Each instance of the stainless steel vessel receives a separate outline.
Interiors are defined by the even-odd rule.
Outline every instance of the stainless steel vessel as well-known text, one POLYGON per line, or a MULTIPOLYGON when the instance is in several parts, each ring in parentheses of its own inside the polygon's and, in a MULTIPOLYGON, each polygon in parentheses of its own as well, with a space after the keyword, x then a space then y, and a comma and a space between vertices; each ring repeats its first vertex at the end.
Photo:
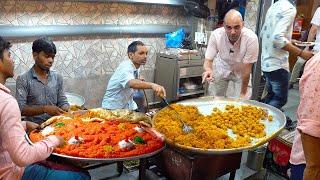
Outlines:
MULTIPOLYGON (((267 142, 276 136, 285 126, 286 120, 284 113, 278 109, 269 105, 255 101, 249 100, 245 100, 234 98, 223 98, 217 97, 208 96, 204 97, 185 100, 177 103, 184 105, 192 105, 197 107, 202 114, 207 115, 211 114, 213 108, 218 108, 223 111, 226 105, 242 106, 240 105, 251 105, 266 109, 269 114, 273 116, 273 121, 266 120, 261 122, 265 125, 266 136, 262 138, 252 138, 252 143, 248 146, 243 147, 228 149, 208 149, 196 148, 175 143, 169 139, 164 138, 168 144, 184 151, 188 151, 189 153, 208 154, 227 154, 241 152, 247 149, 253 149, 267 142)), ((233 131, 228 131, 229 137, 233 137, 236 135, 231 132, 233 131)), ((153 124, 155 123, 157 118, 157 113, 153 119, 153 124)))

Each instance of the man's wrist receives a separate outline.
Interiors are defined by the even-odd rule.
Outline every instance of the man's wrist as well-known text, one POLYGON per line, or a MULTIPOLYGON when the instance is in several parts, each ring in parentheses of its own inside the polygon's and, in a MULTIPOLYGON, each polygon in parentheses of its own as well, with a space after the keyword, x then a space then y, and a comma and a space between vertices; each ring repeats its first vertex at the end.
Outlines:
POLYGON ((149 82, 152 90, 153 88, 154 90, 155 84, 156 83, 149 82))
POLYGON ((212 69, 208 68, 204 68, 204 72, 212 72, 212 69))

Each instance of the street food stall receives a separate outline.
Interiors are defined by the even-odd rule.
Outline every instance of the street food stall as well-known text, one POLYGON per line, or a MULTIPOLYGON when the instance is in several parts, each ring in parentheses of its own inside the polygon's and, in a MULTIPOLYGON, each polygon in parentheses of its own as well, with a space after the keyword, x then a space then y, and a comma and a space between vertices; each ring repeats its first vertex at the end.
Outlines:
POLYGON ((67 144, 62 148, 56 148, 53 155, 79 164, 84 163, 118 163, 118 173, 122 173, 122 162, 130 160, 140 160, 139 179, 144 179, 146 171, 150 164, 155 164, 168 178, 183 179, 215 178, 230 172, 230 180, 235 177, 236 170, 240 167, 242 151, 255 148, 269 141, 278 134, 285 124, 285 117, 283 113, 275 108, 255 101, 223 98, 202 97, 182 101, 165 108, 157 112, 152 120, 143 114, 125 110, 115 110, 93 109, 76 111, 51 118, 30 134, 28 138, 30 142, 35 142, 50 134, 63 136, 67 144), (177 116, 181 116, 184 122, 192 127, 192 131, 187 133, 182 130, 182 125, 177 116), (151 123, 153 128, 149 127, 151 123))

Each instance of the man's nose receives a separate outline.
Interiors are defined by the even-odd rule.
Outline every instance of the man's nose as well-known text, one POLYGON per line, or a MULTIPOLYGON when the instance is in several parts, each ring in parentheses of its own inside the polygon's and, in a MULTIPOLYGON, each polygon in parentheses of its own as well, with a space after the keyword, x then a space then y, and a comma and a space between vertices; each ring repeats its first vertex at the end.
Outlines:
POLYGON ((231 34, 235 34, 236 32, 236 30, 235 29, 231 29, 231 34))
POLYGON ((52 62, 54 61, 52 57, 50 57, 49 59, 48 57, 48 62, 50 63, 54 63, 52 62))

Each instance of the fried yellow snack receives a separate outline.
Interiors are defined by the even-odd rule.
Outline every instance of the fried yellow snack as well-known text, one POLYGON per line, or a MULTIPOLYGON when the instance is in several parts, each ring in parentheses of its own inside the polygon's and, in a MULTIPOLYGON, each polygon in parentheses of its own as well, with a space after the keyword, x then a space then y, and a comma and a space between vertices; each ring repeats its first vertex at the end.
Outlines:
POLYGON ((217 108, 213 109, 211 114, 207 116, 202 115, 195 106, 185 106, 177 104, 173 104, 172 106, 183 118, 186 123, 195 129, 191 132, 186 134, 182 130, 182 124, 176 118, 175 112, 168 108, 159 112, 154 120, 155 128, 160 132, 166 136, 166 138, 178 144, 197 148, 214 149, 225 149, 243 147, 249 145, 251 142, 252 138, 260 138, 265 136, 266 134, 264 130, 265 126, 259 121, 265 119, 272 120, 272 116, 264 109, 255 106, 245 105, 237 107, 233 105, 226 105, 224 112, 217 108), (230 128, 236 136, 236 138, 229 137, 227 131, 230 128))

